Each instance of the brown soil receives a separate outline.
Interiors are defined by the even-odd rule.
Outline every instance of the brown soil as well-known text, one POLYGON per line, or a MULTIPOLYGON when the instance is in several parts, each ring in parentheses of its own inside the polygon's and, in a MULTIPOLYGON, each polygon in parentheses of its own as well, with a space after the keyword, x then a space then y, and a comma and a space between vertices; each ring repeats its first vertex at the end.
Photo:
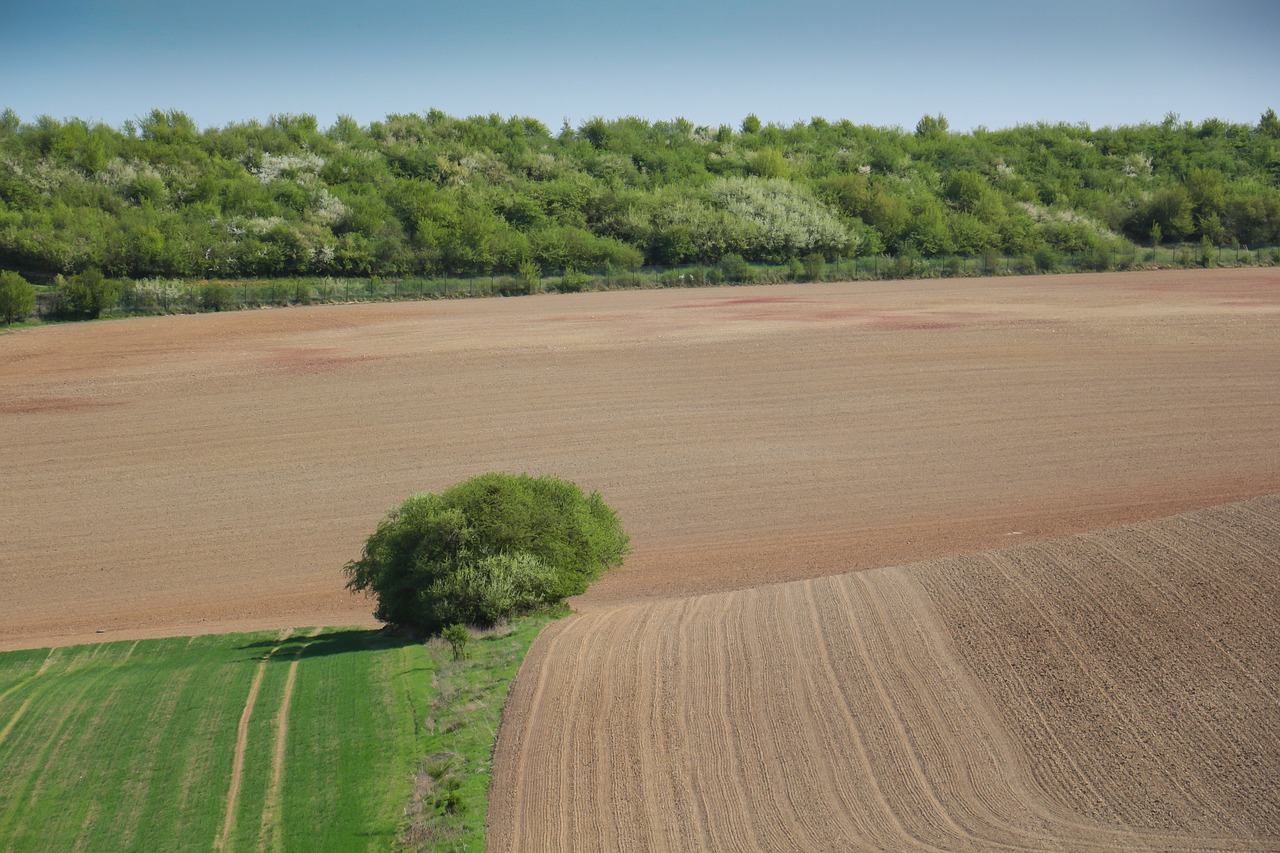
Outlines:
POLYGON ((31 329, 0 337, 0 429, 7 452, 0 498, 0 649, 127 637, 324 624, 369 624, 369 603, 344 593, 341 571, 388 508, 416 490, 433 490, 490 469, 555 473, 601 490, 628 525, 636 551, 626 567, 598 584, 577 606, 601 606, 805 578, 960 553, 1165 515, 1280 490, 1280 271, 1261 269, 605 293, 506 299, 336 306, 132 320, 31 329))
POLYGON ((554 473, 601 490, 631 530, 636 553, 536 642, 514 686, 495 759, 489 843, 497 849, 1277 849, 1280 845, 1279 500, 1280 460, 1280 274, 1274 269, 586 294, 501 300, 332 306, 48 327, 0 337, 0 430, 7 452, 0 501, 0 649, 101 639, 368 622, 369 604, 343 592, 341 569, 393 503, 488 469, 554 473))
POLYGON ((1280 697, 1280 496, 1157 521, 919 564, 680 599, 593 609, 553 626, 537 640, 513 687, 496 751, 487 847, 494 850, 1275 850, 1280 843, 1280 697))

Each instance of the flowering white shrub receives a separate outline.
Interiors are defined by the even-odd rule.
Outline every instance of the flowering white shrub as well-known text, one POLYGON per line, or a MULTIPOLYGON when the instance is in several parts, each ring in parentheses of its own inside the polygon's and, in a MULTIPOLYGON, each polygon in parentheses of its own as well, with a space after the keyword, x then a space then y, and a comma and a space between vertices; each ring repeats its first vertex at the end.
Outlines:
POLYGON ((321 187, 314 195, 311 202, 311 217, 314 221, 328 225, 336 224, 346 215, 347 209, 341 200, 331 194, 328 189, 321 187))
POLYGON ((298 155, 262 153, 258 164, 248 169, 263 184, 282 178, 296 180, 301 183, 314 176, 323 168, 326 160, 312 153, 296 154, 298 155))
POLYGON ((132 284, 133 300, 137 309, 146 312, 165 312, 178 305, 187 297, 187 291, 178 281, 159 278, 140 279, 132 284))
POLYGON ((1143 153, 1135 153, 1127 156, 1124 160, 1122 168, 1125 175, 1132 177, 1149 177, 1152 173, 1152 159, 1143 153))
POLYGON ((729 215, 734 234, 727 249, 762 258, 783 259, 813 252, 840 254, 852 249, 853 237, 835 215, 800 187, 786 180, 728 177, 716 180, 707 186, 712 204, 729 215))

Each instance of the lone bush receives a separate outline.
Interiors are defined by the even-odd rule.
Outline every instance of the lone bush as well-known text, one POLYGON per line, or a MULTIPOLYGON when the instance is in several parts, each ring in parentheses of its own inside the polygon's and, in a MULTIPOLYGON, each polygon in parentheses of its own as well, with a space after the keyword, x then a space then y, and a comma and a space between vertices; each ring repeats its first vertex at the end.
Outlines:
POLYGON ((607 569, 620 565, 628 552, 628 540, 617 517, 596 492, 585 494, 577 485, 554 477, 488 473, 457 484, 439 494, 415 494, 389 513, 366 542, 361 557, 346 564, 347 588, 354 592, 364 592, 376 599, 375 618, 392 625, 432 635, 453 624, 491 625, 503 619, 556 603, 582 592, 607 569))
POLYGON ((464 624, 452 624, 441 631, 442 638, 450 644, 454 661, 462 660, 467 657, 466 647, 470 639, 469 629, 464 624))

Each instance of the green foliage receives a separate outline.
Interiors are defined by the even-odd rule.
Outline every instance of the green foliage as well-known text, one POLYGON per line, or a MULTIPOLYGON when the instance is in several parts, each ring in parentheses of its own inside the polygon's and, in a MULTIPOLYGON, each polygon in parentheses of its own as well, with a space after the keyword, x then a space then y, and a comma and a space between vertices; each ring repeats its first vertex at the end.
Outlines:
POLYGON ((832 213, 800 186, 780 179, 738 178, 719 178, 707 187, 713 205, 724 213, 718 224, 722 230, 725 249, 757 260, 782 261, 789 257, 815 252, 843 254, 853 243, 848 230, 832 213))
POLYGON ((104 309, 113 302, 119 291, 117 283, 106 279, 99 270, 91 269, 82 273, 57 281, 55 288, 56 314, 61 317, 71 319, 97 319, 104 309))
POLYGON ((23 321, 30 315, 35 306, 35 288, 16 272, 5 270, 0 272, 0 313, 6 324, 23 321))
POLYGON ((918 122, 915 129, 915 134, 918 138, 927 139, 936 139, 945 135, 949 128, 949 122, 942 114, 931 116, 926 114, 918 122))
MULTIPOLYGON (((10 110, 0 122, 0 266, 49 276, 99 270, 107 277, 190 279, 502 275, 530 284, 526 263, 548 272, 715 262, 731 253, 761 264, 818 254, 845 257, 913 252, 928 256, 1032 255, 1046 242, 1066 252, 1084 253, 1121 239, 1146 242, 1157 224, 1164 241, 1275 246, 1280 240, 1280 123, 1268 109, 1254 126, 1208 118, 1197 126, 1173 116, 1161 124, 1097 129, 1046 123, 969 134, 951 133, 944 115, 922 116, 913 133, 816 118, 784 128, 748 115, 740 127, 696 127, 689 122, 594 118, 554 135, 533 119, 489 115, 455 118, 438 111, 389 117, 363 128, 347 116, 323 130, 312 115, 290 115, 202 130, 179 110, 154 110, 124 129, 44 116, 26 124, 10 110)), ((93 307, 76 306, 75 315, 89 316, 93 307)))
POLYGON ((749 283, 754 277, 751 267, 741 255, 735 254, 725 255, 718 266, 718 270, 723 281, 731 283, 749 283))
POLYGON ((820 281, 824 278, 826 266, 826 259, 821 253, 809 253, 803 260, 805 276, 808 281, 820 281))
POLYGON ((236 294, 233 288, 227 285, 218 283, 209 283, 202 287, 200 293, 200 303, 203 310, 216 312, 234 310, 237 306, 236 294))
POLYGON ((443 629, 440 636, 449 643, 455 662, 467 658, 467 645, 471 637, 470 632, 465 624, 456 623, 443 629))
POLYGON ((408 851, 482 850, 494 739, 509 686, 529 645, 552 616, 540 615, 522 619, 496 630, 471 634, 465 658, 457 659, 447 639, 433 640, 426 645, 432 664, 432 694, 423 720, 425 735, 413 793, 405 809, 396 849, 408 851))
POLYGON ((596 493, 585 494, 576 485, 553 477, 488 473, 460 483, 439 494, 417 494, 390 512, 366 543, 361 558, 346 564, 349 590, 368 593, 376 599, 375 616, 383 622, 432 634, 453 623, 487 625, 582 593, 602 572, 620 564, 628 551, 628 541, 615 514, 596 493))
POLYGON ((541 278, 541 271, 537 264, 530 261, 522 261, 518 268, 518 274, 528 293, 535 293, 540 291, 542 287, 541 278))

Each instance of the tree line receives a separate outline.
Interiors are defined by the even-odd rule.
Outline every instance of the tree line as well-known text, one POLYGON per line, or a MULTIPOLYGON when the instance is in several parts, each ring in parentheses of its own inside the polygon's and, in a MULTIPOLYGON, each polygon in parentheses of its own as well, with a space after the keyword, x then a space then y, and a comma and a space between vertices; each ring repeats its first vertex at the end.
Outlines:
POLYGON ((634 118, 592 120, 554 132, 536 119, 492 115, 457 118, 439 112, 393 115, 364 126, 345 116, 325 129, 310 115, 288 115, 203 129, 180 110, 157 110, 117 128, 76 119, 23 121, 9 109, 0 114, 0 267, 39 279, 99 272, 108 278, 232 278, 286 276, 421 276, 716 263, 727 257, 765 263, 811 258, 1113 252, 1170 242, 1223 246, 1280 244, 1280 121, 1269 108, 1255 125, 1178 120, 1116 128, 1042 123, 995 131, 951 132, 944 116, 924 116, 912 131, 820 119, 780 126, 749 116, 736 128, 634 118))

